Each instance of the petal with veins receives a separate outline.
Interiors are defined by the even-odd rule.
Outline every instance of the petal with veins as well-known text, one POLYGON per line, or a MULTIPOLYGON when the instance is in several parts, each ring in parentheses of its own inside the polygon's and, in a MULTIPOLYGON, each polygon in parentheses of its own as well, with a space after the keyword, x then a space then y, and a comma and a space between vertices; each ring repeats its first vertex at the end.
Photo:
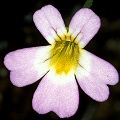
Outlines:
POLYGON ((79 102, 79 97, 78 88, 77 84, 75 80, 74 74, 70 74, 69 76, 61 75, 62 76, 55 75, 55 74, 51 69, 51 71, 47 73, 47 75, 43 78, 34 94, 32 103, 33 105, 34 110, 38 112, 39 114, 43 114, 47 113, 51 111, 55 112, 58 116, 62 118, 66 117, 70 117, 70 116, 74 115, 77 110, 79 102))
POLYGON ((40 32, 51 45, 55 40, 56 36, 55 38, 55 34, 53 34, 53 29, 56 33, 58 31, 56 30, 61 30, 61 31, 63 34, 66 33, 66 29, 62 18, 61 15, 58 10, 54 7, 50 5, 48 5, 44 7, 39 10, 36 11, 33 16, 33 19, 36 26, 40 32))
POLYGON ((51 48, 51 46, 44 46, 42 47, 27 48, 23 49, 14 51, 7 54, 4 60, 4 63, 7 68, 11 71, 10 74, 10 79, 13 84, 19 87, 22 87, 33 83, 40 79, 41 77, 45 75, 50 68, 48 67, 49 61, 44 61, 50 57, 49 54, 50 56, 49 52, 51 48))
POLYGON ((89 41, 93 38, 98 31, 100 27, 100 23, 101 25, 99 17, 90 9, 86 8, 83 8, 79 10, 73 17, 71 21, 69 26, 70 32, 70 33, 74 35, 81 34, 82 38, 80 39, 79 40, 80 44, 82 48, 86 46, 89 41))
POLYGON ((36 64, 42 63, 43 62, 47 59, 49 58, 49 52, 51 48, 51 46, 43 46, 41 47, 26 48, 18 50, 17 50, 9 53, 5 56, 4 61, 5 66, 10 70, 16 70, 28 68, 28 69, 32 66, 36 64))
POLYGON ((119 79, 117 70, 109 63, 106 61, 100 58, 89 52, 85 50, 82 50, 82 53, 79 60, 79 64, 90 73, 95 77, 97 78, 96 81, 99 81, 105 84, 114 85, 117 83, 118 83, 118 81, 119 79))

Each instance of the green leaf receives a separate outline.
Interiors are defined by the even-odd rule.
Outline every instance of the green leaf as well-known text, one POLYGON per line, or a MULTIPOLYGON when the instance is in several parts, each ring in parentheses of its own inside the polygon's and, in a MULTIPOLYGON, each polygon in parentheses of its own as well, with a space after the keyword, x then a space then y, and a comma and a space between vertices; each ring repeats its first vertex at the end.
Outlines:
POLYGON ((92 6, 93 2, 93 0, 87 0, 84 5, 83 8, 90 8, 92 6))

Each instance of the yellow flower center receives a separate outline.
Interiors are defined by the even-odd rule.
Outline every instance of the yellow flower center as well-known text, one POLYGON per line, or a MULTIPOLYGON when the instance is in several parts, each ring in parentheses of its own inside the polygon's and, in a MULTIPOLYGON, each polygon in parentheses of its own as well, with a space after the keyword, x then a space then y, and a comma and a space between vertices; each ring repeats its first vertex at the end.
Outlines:
POLYGON ((75 39, 71 38, 71 36, 69 35, 64 36, 60 37, 60 39, 56 39, 56 40, 50 52, 50 67, 54 67, 55 69, 57 74, 61 74, 63 73, 68 74, 71 70, 75 70, 79 64, 78 60, 79 61, 80 52, 80 48, 77 42, 75 42, 75 39))

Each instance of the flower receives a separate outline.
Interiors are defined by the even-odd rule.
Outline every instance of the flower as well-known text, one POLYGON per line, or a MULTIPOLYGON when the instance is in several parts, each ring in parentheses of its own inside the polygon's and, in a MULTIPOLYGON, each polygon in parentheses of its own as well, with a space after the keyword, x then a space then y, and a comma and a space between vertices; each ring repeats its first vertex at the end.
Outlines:
POLYGON ((11 52, 6 55, 4 61, 5 66, 10 70, 10 79, 12 83, 16 86, 21 87, 31 84, 43 77, 35 92, 33 96, 32 105, 34 110, 38 112, 39 114, 43 114, 47 113, 51 111, 55 112, 58 116, 62 118, 71 116, 75 114, 78 108, 79 100, 79 95, 77 82, 85 93, 95 100, 100 102, 104 101, 108 98, 109 94, 109 89, 107 85, 115 85, 118 81, 118 74, 115 68, 109 63, 87 51, 83 49, 91 39, 92 39, 99 29, 101 23, 99 18, 91 9, 85 8, 80 9, 73 17, 70 23, 68 31, 65 27, 64 23, 60 14, 58 10, 54 7, 50 5, 47 5, 42 8, 34 13, 33 18, 34 22, 36 26, 40 32, 48 42, 50 45, 22 49, 11 52))

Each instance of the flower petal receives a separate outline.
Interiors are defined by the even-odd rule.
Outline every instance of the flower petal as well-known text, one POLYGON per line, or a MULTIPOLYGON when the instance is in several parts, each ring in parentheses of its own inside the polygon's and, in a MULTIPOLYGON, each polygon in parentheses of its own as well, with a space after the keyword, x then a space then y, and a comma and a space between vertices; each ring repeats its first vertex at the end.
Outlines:
POLYGON ((6 67, 10 70, 15 70, 29 68, 34 65, 40 63, 44 62, 46 58, 47 60, 49 57, 49 52, 51 47, 49 46, 42 46, 44 47, 39 47, 27 48, 14 51, 7 54, 4 59, 4 63, 6 67))
POLYGON ((80 86, 87 95, 88 95, 95 100, 100 102, 104 101, 108 98, 109 94, 109 90, 108 86, 104 84, 100 81, 96 80, 98 78, 93 75, 87 72, 84 68, 80 67, 79 66, 76 73, 76 77, 80 86))
POLYGON ((62 18, 61 15, 58 10, 54 7, 50 5, 47 5, 41 8, 41 9, 36 11, 33 16, 33 19, 36 26, 41 33, 51 45, 55 40, 54 39, 56 38, 57 34, 56 35, 57 30, 59 30, 64 33, 65 32, 66 34, 66 29, 62 18))
POLYGON ((49 61, 44 61, 50 57, 49 54, 49 52, 51 48, 51 46, 42 46, 44 47, 39 47, 27 48, 14 51, 9 53, 5 56, 4 63, 7 68, 11 71, 10 74, 10 79, 11 81, 15 86, 22 87, 33 83, 40 79, 40 78, 46 74, 49 69, 48 64, 49 61))
POLYGON ((47 74, 40 83, 37 89, 34 94, 32 104, 33 102, 33 109, 39 113, 39 114, 43 114, 47 113, 51 111, 55 112, 58 116, 62 118, 66 117, 70 117, 70 116, 74 115, 77 110, 79 102, 79 96, 77 84, 75 80, 74 74, 70 74, 69 76, 63 75, 59 76, 57 75, 52 71, 51 71, 47 73, 47 74))
POLYGON ((49 69, 48 67, 48 63, 46 62, 44 63, 40 63, 42 64, 35 65, 26 69, 15 70, 10 72, 10 79, 13 84, 18 87, 22 87, 33 83, 35 82, 45 75, 49 69))
POLYGON ((89 41, 93 38, 99 29, 101 24, 99 17, 90 9, 86 8, 83 8, 79 10, 73 17, 71 21, 69 26, 71 34, 73 34, 73 36, 75 35, 79 35, 80 33, 80 36, 83 36, 79 38, 82 38, 80 39, 79 40, 80 44, 82 48, 86 46, 89 41))
POLYGON ((89 52, 85 50, 82 50, 82 55, 81 53, 79 64, 90 73, 95 77, 97 78, 96 81, 99 81, 105 84, 114 85, 117 83, 118 83, 118 81, 119 79, 117 70, 109 63, 106 61, 100 58, 89 52))

